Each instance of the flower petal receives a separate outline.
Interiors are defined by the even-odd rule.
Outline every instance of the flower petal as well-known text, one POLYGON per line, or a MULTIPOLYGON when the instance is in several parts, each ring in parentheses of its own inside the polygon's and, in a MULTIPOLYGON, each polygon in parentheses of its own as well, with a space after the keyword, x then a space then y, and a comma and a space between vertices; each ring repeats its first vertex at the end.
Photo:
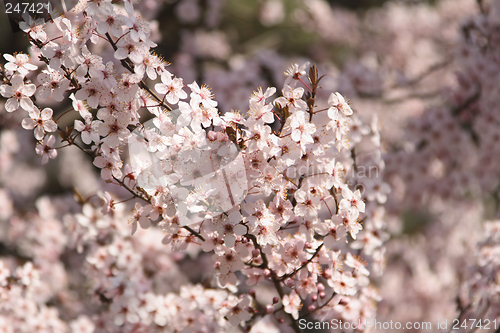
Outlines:
POLYGON ((30 118, 26 118, 22 120, 22 126, 24 129, 31 130, 35 127, 36 123, 35 120, 34 120, 30 118))

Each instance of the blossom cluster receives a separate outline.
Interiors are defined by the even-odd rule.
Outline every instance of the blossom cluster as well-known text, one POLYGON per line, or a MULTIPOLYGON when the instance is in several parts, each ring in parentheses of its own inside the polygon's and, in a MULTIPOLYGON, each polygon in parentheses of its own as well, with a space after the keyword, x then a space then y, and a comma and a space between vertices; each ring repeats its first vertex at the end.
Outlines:
POLYGON ((380 1, 385 5, 355 12, 326 0, 245 2, 213 0, 116 2, 83 0, 63 16, 45 22, 26 17, 20 26, 32 46, 23 53, 4 53, 0 73, 0 207, 0 289, 0 327, 8 332, 154 332, 202 331, 299 332, 298 320, 387 321, 498 320, 498 217, 500 211, 498 157, 498 33, 500 6, 497 0, 380 1))
MULTIPOLYGON (((85 257, 85 264, 77 268, 79 277, 90 283, 91 301, 98 304, 102 311, 93 311, 82 304, 74 305, 69 316, 73 321, 64 323, 56 330, 104 331, 225 330, 231 327, 251 328, 259 326, 297 330, 299 317, 310 316, 364 320, 375 314, 374 304, 379 298, 369 279, 371 272, 380 273, 383 267, 384 222, 381 218, 388 188, 379 177, 383 167, 376 117, 367 127, 339 92, 331 93, 325 101, 318 98, 321 78, 316 66, 295 64, 286 71, 287 78, 278 96, 275 87, 257 89, 250 97, 246 114, 235 111, 221 113, 210 89, 194 81, 187 85, 167 69, 168 63, 150 51, 157 44, 152 41, 150 26, 128 1, 123 7, 107 1, 88 1, 75 6, 70 19, 61 16, 42 26, 30 21, 21 26, 31 42, 31 54, 3 55, 8 62, 3 68, 0 92, 6 100, 5 111, 22 117, 22 128, 32 131, 37 142, 35 150, 45 164, 58 157, 59 148, 77 149, 86 154, 100 171, 102 186, 119 185, 120 191, 98 191, 85 197, 76 192, 80 208, 61 210, 48 201, 40 202, 34 221, 53 220, 61 246, 47 259, 29 245, 27 255, 37 259, 39 266, 56 265, 65 248, 85 257), (199 268, 204 266, 212 273, 207 277, 198 269, 188 278, 181 268, 191 261, 199 268), (52 100, 70 105, 54 117, 54 107, 41 107, 52 100), (111 51, 114 60, 106 61, 97 53, 100 47, 111 51), (369 158, 357 156, 357 150, 368 147, 373 152, 369 158), (373 177, 360 173, 360 169, 371 166, 378 171, 373 177), (148 159, 136 151, 137 144, 154 158, 148 159), (63 128, 64 119, 73 118, 73 126, 63 128)), ((20 231, 11 240, 13 246, 35 236, 26 218, 19 217, 20 231)), ((61 309, 69 310, 72 300, 64 299, 62 290, 59 296, 61 309)), ((2 315, 10 326, 15 325, 8 309, 2 315)), ((6 267, 6 281, 22 281, 22 275, 11 277, 6 267)), ((43 249, 51 237, 38 240, 43 249)))

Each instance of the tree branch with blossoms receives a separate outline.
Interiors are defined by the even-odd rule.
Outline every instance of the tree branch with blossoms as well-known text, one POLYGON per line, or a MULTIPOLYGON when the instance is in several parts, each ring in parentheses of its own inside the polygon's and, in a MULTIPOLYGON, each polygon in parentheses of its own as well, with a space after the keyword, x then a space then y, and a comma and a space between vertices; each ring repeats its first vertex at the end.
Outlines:
MULTIPOLYGON (((101 216, 94 217, 90 203, 84 201, 81 215, 74 217, 88 234, 78 235, 81 248, 87 239, 96 239, 105 221, 119 214, 118 203, 130 210, 129 221, 133 235, 139 228, 160 230, 164 234, 162 242, 173 252, 195 251, 209 253, 214 277, 206 286, 192 285, 188 280, 178 294, 168 294, 171 298, 191 301, 199 295, 210 295, 212 301, 202 302, 195 306, 217 330, 225 330, 228 325, 244 328, 272 315, 276 325, 288 324, 295 332, 300 332, 299 319, 312 314, 324 315, 341 314, 331 298, 323 303, 326 287, 331 294, 361 299, 367 308, 373 306, 372 298, 359 296, 372 288, 367 282, 369 273, 361 257, 352 257, 351 252, 371 256, 370 252, 354 251, 345 244, 363 234, 360 218, 367 210, 365 201, 377 205, 376 201, 350 189, 343 173, 343 163, 351 163, 357 168, 356 160, 349 161, 349 120, 354 111, 339 92, 332 92, 326 102, 318 99, 320 77, 317 65, 309 66, 307 80, 303 79, 308 65, 294 65, 285 73, 287 78, 279 96, 268 102, 276 93, 276 88, 258 89, 249 99, 249 110, 244 116, 235 112, 221 113, 210 89, 195 82, 186 85, 166 69, 166 63, 150 51, 156 44, 150 39, 151 31, 128 1, 122 7, 107 1, 88 1, 75 15, 75 23, 63 18, 54 19, 55 37, 29 24, 25 29, 35 54, 45 66, 36 77, 40 85, 33 84, 31 78, 39 68, 27 65, 25 70, 13 63, 23 62, 24 57, 17 55, 5 71, 0 93, 7 99, 7 112, 29 112, 21 126, 33 131, 38 143, 36 149, 44 164, 57 156, 54 136, 48 133, 58 132, 63 142, 76 147, 90 157, 105 182, 119 185, 133 196, 117 201, 109 192, 97 192, 102 202, 101 216), (71 100, 73 109, 63 112, 54 122, 52 109, 39 107, 47 97, 58 101, 71 100), (58 124, 63 115, 68 118, 73 113, 77 118, 72 126, 62 129, 58 124), (250 295, 237 286, 243 281, 261 287, 250 295), (100 47, 111 53, 114 60, 105 64, 102 57, 94 52, 100 47), (271 304, 265 304, 263 290, 270 290, 280 297, 271 304), (115 65, 121 65, 128 72, 116 74, 115 65), (161 80, 150 89, 146 80, 161 80), (284 311, 286 319, 275 317, 284 311), (308 311, 300 311, 305 304, 308 311), (81 24, 77 35, 76 24, 81 24)), ((105 236, 87 260, 90 269, 98 277, 93 290, 114 320, 117 329, 127 323, 143 329, 159 330, 166 325, 179 325, 154 309, 159 307, 151 290, 146 295, 140 282, 130 280, 124 262, 134 261, 134 253, 126 251, 124 244, 107 243, 105 236), (123 260, 118 258, 122 252, 127 253, 123 260), (108 254, 118 259, 107 259, 108 254)), ((196 319, 190 318, 183 330, 196 319)))

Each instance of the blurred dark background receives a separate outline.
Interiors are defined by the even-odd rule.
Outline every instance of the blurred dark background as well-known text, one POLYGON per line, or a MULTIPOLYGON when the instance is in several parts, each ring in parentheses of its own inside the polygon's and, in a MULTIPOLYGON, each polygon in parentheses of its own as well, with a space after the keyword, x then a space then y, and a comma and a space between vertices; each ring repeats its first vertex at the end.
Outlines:
MULTIPOLYGON (((283 40, 281 51, 286 51, 285 45, 289 45, 294 48, 295 52, 303 39, 311 40, 311 36, 303 36, 292 33, 288 33, 285 28, 287 21, 282 25, 271 27, 264 27, 258 22, 256 13, 260 4, 258 0, 243 1, 239 0, 226 0, 224 4, 225 8, 224 10, 223 25, 237 30, 240 40, 246 40, 260 34, 264 31, 274 29, 279 29, 276 32, 283 36, 283 40), (290 42, 292 35, 298 43, 290 42)), ((5 2, 2 0, 0 6, 0 51, 3 53, 13 53, 21 50, 26 51, 29 44, 24 36, 22 32, 12 33, 8 18, 5 12, 5 2)), ((161 51, 166 51, 165 58, 168 59, 168 55, 175 51, 175 47, 179 44, 175 41, 177 35, 174 30, 179 27, 179 23, 175 17, 174 10, 175 6, 181 1, 165 1, 161 13, 157 16, 161 18, 160 23, 161 30, 164 36, 171 36, 174 38, 168 40, 168 47, 165 42, 161 47, 161 51)), ((374 7, 379 7, 390 0, 326 0, 330 5, 353 10, 361 14, 367 10, 374 7)), ((294 0, 284 0, 285 7, 288 12, 294 9, 298 2, 294 0)), ((419 3, 424 2, 433 3, 437 0, 400 0, 401 2, 410 3, 419 3)), ((199 4, 203 6, 204 0, 201 0, 199 4)))

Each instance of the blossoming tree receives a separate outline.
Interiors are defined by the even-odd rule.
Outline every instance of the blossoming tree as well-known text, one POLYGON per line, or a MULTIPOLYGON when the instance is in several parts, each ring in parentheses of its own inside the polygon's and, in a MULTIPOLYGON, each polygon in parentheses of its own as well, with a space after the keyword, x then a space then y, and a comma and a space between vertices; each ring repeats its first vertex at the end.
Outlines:
POLYGON ((364 189, 375 181, 358 172, 369 165, 383 170, 376 121, 369 127, 354 119, 364 129, 349 143, 349 121, 354 112, 339 92, 331 93, 328 101, 316 99, 322 78, 315 65, 294 65, 285 72, 287 78, 279 96, 275 87, 257 88, 248 100, 248 112, 220 112, 208 86, 194 82, 187 84, 168 70, 168 63, 152 52, 151 27, 129 1, 117 6, 109 1, 80 2, 71 12, 40 25, 29 18, 21 26, 31 44, 30 54, 3 55, 7 62, 2 68, 0 93, 7 99, 4 110, 22 118, 22 128, 33 131, 42 165, 57 157, 60 148, 81 150, 100 171, 102 186, 108 189, 86 197, 75 191, 77 202, 64 207, 48 198, 38 199, 32 225, 21 231, 57 238, 57 249, 41 241, 42 250, 31 252, 25 265, 0 261, 3 300, 0 324, 23 331, 44 330, 87 332, 189 331, 282 330, 300 331, 299 318, 330 320, 336 318, 362 322, 374 315, 378 294, 370 284, 370 271, 380 273, 382 266, 384 234, 377 212, 384 198, 364 189), (74 251, 67 256, 85 258, 78 275, 87 288, 79 291, 91 298, 88 305, 69 295, 74 287, 50 285, 44 275, 69 274, 58 259, 69 249, 74 251), (360 147, 370 147, 375 157, 359 162, 354 151, 360 147), (41 106, 52 99, 68 106, 66 110, 41 106), (57 294, 57 307, 46 302, 57 294), (98 54, 100 50, 113 56, 106 60, 98 54), (47 221, 53 221, 55 231, 47 229, 47 221), (62 126, 65 118, 74 119, 72 124, 62 126), (28 307, 32 318, 19 311, 28 307), (55 308, 72 311, 58 315, 55 308), (151 159, 137 152, 139 146, 151 159))
POLYGON ((499 0, 386 1, 382 7, 354 11, 325 0, 269 0, 243 2, 234 0, 124 1, 81 1, 61 17, 55 7, 40 19, 25 14, 13 44, 25 39, 30 45, 20 53, 4 50, 0 73, 0 254, 0 332, 305 332, 313 326, 338 331, 330 322, 357 323, 343 331, 391 331, 368 322, 417 322, 446 323, 463 332, 498 330, 498 211, 498 82, 499 0))

